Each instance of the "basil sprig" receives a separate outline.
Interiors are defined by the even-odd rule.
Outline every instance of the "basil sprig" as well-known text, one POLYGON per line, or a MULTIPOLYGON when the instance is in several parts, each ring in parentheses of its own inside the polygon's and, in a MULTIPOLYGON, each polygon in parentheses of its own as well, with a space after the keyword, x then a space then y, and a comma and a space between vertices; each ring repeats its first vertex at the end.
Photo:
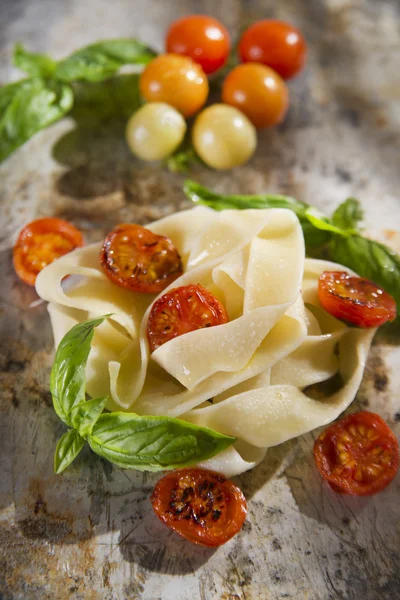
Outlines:
POLYGON ((15 46, 13 59, 15 66, 25 71, 30 77, 17 82, 0 87, 0 162, 3 160, 35 134, 68 114, 74 103, 77 84, 99 82, 109 79, 124 65, 140 64, 145 65, 157 54, 137 39, 121 39, 119 40, 108 40, 87 46, 60 61, 54 61, 49 55, 28 52, 20 43, 15 46))
POLYGON ((56 473, 61 473, 76 457, 87 442, 94 452, 118 466, 125 468, 154 471, 186 467, 210 458, 233 444, 236 439, 206 428, 197 426, 179 419, 161 416, 140 416, 134 413, 112 412, 103 412, 107 397, 86 400, 85 387, 85 369, 95 328, 103 322, 110 314, 74 326, 62 339, 57 349, 50 380, 50 387, 55 411, 60 418, 69 428, 59 441, 55 452, 54 469, 56 473))
POLYGON ((307 253, 316 258, 323 258, 337 262, 352 269, 361 276, 374 281, 394 297, 400 312, 400 256, 383 244, 363 236, 359 226, 363 216, 359 202, 353 198, 348 198, 338 207, 330 218, 322 214, 316 209, 289 196, 268 194, 260 195, 224 195, 216 193, 191 180, 187 180, 184 185, 184 191, 187 197, 194 202, 208 206, 215 210, 260 208, 286 208, 295 212, 299 219, 303 230, 307 253))

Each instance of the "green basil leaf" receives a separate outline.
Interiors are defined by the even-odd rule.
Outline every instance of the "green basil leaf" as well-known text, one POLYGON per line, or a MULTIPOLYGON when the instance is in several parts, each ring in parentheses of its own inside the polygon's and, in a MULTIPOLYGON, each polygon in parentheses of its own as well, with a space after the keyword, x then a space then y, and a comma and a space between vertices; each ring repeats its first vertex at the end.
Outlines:
POLYGON ((329 245, 330 254, 333 260, 348 267, 361 276, 375 282, 394 297, 400 311, 400 256, 384 245, 378 242, 371 240, 360 235, 354 235, 346 238, 335 236, 334 235, 329 245))
POLYGON ((50 377, 50 388, 53 400, 53 404, 55 411, 62 421, 69 426, 73 425, 70 412, 73 407, 85 401, 85 369, 94 332, 94 328, 101 324, 110 315, 106 315, 76 325, 66 334, 59 344, 56 353, 50 377))
POLYGON ((191 180, 186 180, 184 184, 184 192, 188 198, 194 202, 208 206, 214 210, 235 209, 247 209, 254 208, 258 209, 271 208, 288 208, 292 210, 297 214, 303 214, 309 206, 288 196, 267 194, 263 195, 224 195, 215 193, 210 190, 191 180))
POLYGON ((330 238, 330 233, 311 223, 307 215, 308 205, 291 197, 282 195, 224 195, 215 193, 210 190, 191 180, 187 180, 184 185, 184 191, 187 197, 194 202, 208 206, 218 211, 226 209, 245 209, 254 208, 258 209, 271 208, 286 208, 294 211, 300 220, 307 248, 310 249, 322 246, 328 242, 330 238))
POLYGON ((26 51, 22 44, 16 44, 14 48, 13 61, 15 66, 26 72, 32 76, 37 77, 35 76, 51 77, 56 69, 57 64, 50 56, 26 51))
POLYGON ((344 236, 348 235, 346 232, 332 224, 327 217, 322 215, 315 209, 310 207, 305 211, 304 215, 314 228, 324 231, 335 233, 335 234, 344 236))
POLYGON ((105 413, 100 416, 87 440, 93 451, 113 463, 123 468, 134 468, 140 470, 147 470, 156 471, 188 466, 207 459, 217 454, 234 443, 236 439, 205 428, 174 418, 154 416, 140 416, 129 413, 115 412, 117 413, 105 413))
POLYGON ((70 465, 83 448, 85 441, 76 429, 70 429, 62 436, 57 445, 54 458, 54 472, 57 474, 61 473, 64 469, 70 465))
POLYGON ((94 82, 103 80, 108 78, 117 72, 123 65, 132 64, 147 64, 156 56, 155 52, 142 43, 134 39, 123 39, 119 40, 112 40, 95 43, 76 52, 67 58, 59 62, 56 69, 55 77, 63 81, 71 82, 81 80, 94 82))
POLYGON ((23 80, 0 89, 0 161, 4 159, 36 133, 62 117, 69 111, 73 103, 73 93, 70 86, 56 81, 48 81, 38 78, 23 80))
POLYGON ((104 408, 107 401, 107 397, 103 397, 86 401, 76 405, 70 410, 70 417, 73 427, 79 431, 80 435, 84 437, 91 433, 93 427, 103 411, 104 408))
POLYGON ((97 127, 99 123, 114 119, 124 120, 124 125, 127 118, 141 106, 141 102, 139 90, 139 75, 135 74, 121 74, 101 82, 80 82, 74 85, 75 100, 71 115, 81 127, 90 128, 97 127))
POLYGON ((332 216, 331 220, 333 224, 343 230, 356 230, 360 221, 363 219, 363 213, 359 201, 353 198, 348 198, 336 209, 332 216))

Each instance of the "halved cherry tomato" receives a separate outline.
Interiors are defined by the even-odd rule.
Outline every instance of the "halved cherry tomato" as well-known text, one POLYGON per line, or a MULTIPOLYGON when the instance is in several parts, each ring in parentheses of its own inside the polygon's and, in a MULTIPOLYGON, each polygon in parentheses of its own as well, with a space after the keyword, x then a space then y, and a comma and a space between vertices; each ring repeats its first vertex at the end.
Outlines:
POLYGON ((207 98, 209 89, 207 78, 200 65, 194 62, 188 57, 175 54, 165 54, 157 57, 148 64, 142 73, 140 79, 140 94, 149 102, 159 102, 166 103, 172 106, 186 117, 193 115, 203 106, 207 98))
POLYGON ((319 300, 323 308, 336 318, 346 321, 363 328, 370 328, 379 326, 388 321, 392 321, 396 318, 397 310, 394 298, 377 285, 366 279, 350 275, 346 272, 324 271, 319 279, 318 290, 319 300))
POLYGON ((276 125, 284 119, 289 105, 289 94, 286 84, 278 74, 269 67, 255 63, 247 63, 238 66, 230 72, 223 83, 222 94, 222 99, 224 103, 234 106, 243 112, 250 120, 257 129, 276 125))
POLYGON ((398 469, 399 457, 399 449, 396 437, 384 421, 378 415, 366 411, 362 411, 348 416, 331 426, 322 433, 316 441, 314 447, 314 455, 318 469, 323 477, 335 491, 361 496, 373 495, 384 489, 394 478, 398 469))
POLYGON ((151 353, 163 344, 176 337, 198 329, 219 325, 227 322, 228 318, 225 308, 210 292, 200 285, 195 284, 174 288, 159 298, 154 304, 149 315, 147 327, 147 335, 151 353))
POLYGON ((247 514, 246 500, 240 489, 223 476, 215 472, 197 468, 190 468, 171 472, 157 482, 151 498, 153 508, 159 518, 174 531, 191 542, 210 547, 222 545, 238 533, 242 526, 247 514))
POLYGON ((144 227, 134 224, 120 224, 111 232, 106 237, 100 253, 100 263, 107 276, 115 283, 132 291, 151 293, 159 293, 182 274, 182 263, 179 253, 169 238, 155 234, 144 227))
POLYGON ((189 56, 192 60, 201 65, 206 74, 212 73, 219 69, 226 61, 230 50, 230 39, 229 34, 225 27, 216 19, 212 17, 204 15, 191 15, 180 19, 174 22, 170 27, 167 34, 166 43, 166 48, 167 52, 189 56))
POLYGON ((243 62, 258 62, 270 67, 286 80, 296 75, 303 68, 306 57, 306 44, 302 35, 296 28, 289 24, 278 20, 262 20, 249 27, 242 36, 239 45, 239 54, 243 62))
POLYGON ((37 275, 46 266, 58 258, 78 247, 82 246, 84 242, 81 232, 71 224, 64 220, 57 218, 43 218, 31 222, 22 229, 19 235, 13 250, 13 261, 15 270, 18 277, 23 281, 29 285, 34 286, 37 275))

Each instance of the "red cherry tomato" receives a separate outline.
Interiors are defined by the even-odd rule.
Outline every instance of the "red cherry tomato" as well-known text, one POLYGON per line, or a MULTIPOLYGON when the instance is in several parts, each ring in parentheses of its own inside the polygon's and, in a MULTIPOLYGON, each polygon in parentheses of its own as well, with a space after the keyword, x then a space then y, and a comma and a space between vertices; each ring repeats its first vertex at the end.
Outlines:
POLYGON ((31 222, 22 229, 13 250, 13 261, 15 270, 18 277, 23 281, 29 285, 34 286, 37 275, 42 269, 55 260, 65 254, 84 244, 83 237, 80 231, 68 222, 58 218, 43 218, 31 222))
POLYGON ((228 318, 224 307, 210 292, 200 285, 190 285, 174 288, 159 298, 154 304, 149 315, 147 327, 147 334, 151 353, 160 346, 173 338, 198 329, 222 324, 227 322, 228 318))
POLYGON ((186 117, 193 115, 203 106, 207 98, 209 89, 207 77, 199 64, 187 57, 176 54, 164 54, 157 57, 148 64, 141 75, 139 85, 141 95, 149 102, 159 102, 169 104, 186 117))
POLYGON ((182 274, 182 265, 180 256, 177 250, 169 238, 157 235, 145 228, 135 224, 119 224, 105 239, 100 254, 100 263, 107 276, 115 283, 132 291, 151 293, 159 293, 182 274))
POLYGON ((243 112, 250 120, 256 128, 262 128, 272 126, 281 122, 284 118, 288 109, 289 97, 287 86, 279 75, 268 67, 255 63, 246 63, 234 68, 225 79, 222 90, 222 100, 227 104, 234 106, 243 112))
POLYGON ((171 472, 157 482, 151 498, 153 508, 159 518, 170 528, 181 536, 194 543, 210 547, 222 545, 239 532, 246 517, 247 510, 246 501, 240 489, 223 476, 211 471, 197 468, 191 468, 171 472))
POLYGON ((397 310, 394 298, 374 283, 366 279, 349 275, 348 273, 339 271, 335 272, 326 271, 319 277, 318 292, 319 300, 322 307, 336 318, 349 322, 359 327, 366 328, 377 327, 388 321, 392 321, 396 318, 397 310))
POLYGON ((303 68, 306 57, 306 43, 301 33, 294 27, 287 23, 276 20, 264 20, 256 23, 247 29, 241 38, 239 45, 239 53, 240 57, 243 62, 258 62, 270 67, 278 73, 283 79, 288 79, 296 75, 303 68))
POLYGON ((228 31, 218 20, 206 15, 191 15, 193 16, 184 17, 174 22, 170 27, 167 34, 166 43, 166 49, 168 53, 181 54, 189 57, 194 61, 200 64, 206 74, 212 73, 219 69, 226 61, 230 51, 230 39, 228 31))
POLYGON ((385 422, 378 415, 366 411, 362 411, 348 416, 326 429, 315 442, 314 455, 317 466, 322 476, 331 486, 336 491, 361 496, 373 495, 384 489, 394 478, 398 469, 399 451, 397 439, 385 422))

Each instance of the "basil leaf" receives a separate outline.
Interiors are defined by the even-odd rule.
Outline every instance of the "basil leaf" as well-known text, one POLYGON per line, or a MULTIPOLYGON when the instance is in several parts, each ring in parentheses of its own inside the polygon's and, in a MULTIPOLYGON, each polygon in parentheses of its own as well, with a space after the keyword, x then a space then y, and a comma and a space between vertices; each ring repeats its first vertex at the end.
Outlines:
POLYGON ((75 325, 64 337, 58 346, 50 377, 50 388, 53 400, 53 404, 55 411, 62 421, 69 426, 73 425, 70 412, 73 407, 85 401, 85 369, 88 356, 90 351, 90 347, 94 332, 94 328, 101 324, 108 315, 97 318, 75 325))
POLYGON ((13 61, 15 66, 26 72, 32 76, 36 76, 51 77, 56 69, 57 64, 50 56, 26 51, 22 44, 16 44, 14 48, 13 61))
POLYGON ((70 86, 56 81, 48 81, 38 78, 24 80, 0 89, 0 162, 40 130, 64 116, 70 109, 73 103, 73 93, 70 86))
POLYGON ((348 198, 336 209, 332 216, 332 224, 343 230, 356 230, 360 221, 363 219, 363 213, 359 201, 353 198, 348 198))
POLYGON ((105 81, 99 82, 80 82, 74 85, 75 100, 71 115, 81 127, 89 128, 98 127, 99 122, 105 122, 114 119, 124 120, 124 125, 127 118, 140 107, 141 103, 139 89, 139 76, 136 74, 121 74, 105 81))
POLYGON ((184 184, 184 192, 188 198, 194 202, 208 206, 215 210, 232 209, 245 209, 254 208, 258 209, 271 208, 288 208, 292 210, 297 214, 303 214, 309 206, 288 196, 267 194, 265 195, 223 195, 215 193, 210 190, 191 180, 186 180, 184 184))
POLYGON ((83 448, 85 441, 81 436, 78 431, 74 429, 70 429, 61 437, 57 445, 54 458, 54 472, 57 474, 61 473, 64 469, 70 465, 83 448))
POLYGON ((400 311, 400 256, 384 245, 378 242, 371 240, 360 235, 354 235, 346 238, 334 236, 329 245, 330 254, 333 260, 348 267, 353 270, 359 275, 372 281, 379 285, 394 297, 400 311))
POLYGON ((306 210, 304 215, 308 221, 312 224, 314 228, 324 231, 330 232, 345 236, 348 235, 345 231, 331 224, 328 218, 322 215, 316 210, 310 207, 306 210))
POLYGON ((315 227, 307 215, 308 205, 291 197, 282 195, 224 195, 215 193, 191 180, 187 180, 184 185, 184 191, 187 197, 194 202, 208 206, 218 211, 226 209, 245 209, 254 208, 258 209, 273 208, 286 208, 294 211, 298 217, 302 227, 305 240, 308 249, 319 247, 325 244, 330 238, 330 234, 319 227, 315 227))
POLYGON ((107 401, 107 397, 103 397, 86 401, 76 405, 70 410, 70 417, 73 427, 79 431, 80 435, 84 437, 91 433, 93 427, 103 411, 104 408, 107 401))
POLYGON ((58 63, 55 74, 56 78, 68 82, 80 80, 96 82, 108 78, 117 72, 121 66, 129 64, 147 64, 156 56, 155 52, 142 43, 134 39, 122 39, 120 40, 112 40, 96 43, 83 48, 58 63))
POLYGON ((154 416, 140 416, 128 413, 118 412, 114 413, 105 413, 100 416, 87 440, 90 446, 94 452, 113 463, 123 468, 131 468, 154 471, 188 466, 207 459, 217 454, 234 443, 236 439, 205 428, 174 418, 154 416))

